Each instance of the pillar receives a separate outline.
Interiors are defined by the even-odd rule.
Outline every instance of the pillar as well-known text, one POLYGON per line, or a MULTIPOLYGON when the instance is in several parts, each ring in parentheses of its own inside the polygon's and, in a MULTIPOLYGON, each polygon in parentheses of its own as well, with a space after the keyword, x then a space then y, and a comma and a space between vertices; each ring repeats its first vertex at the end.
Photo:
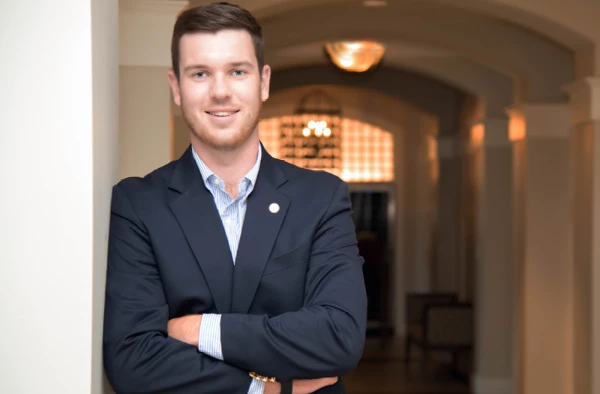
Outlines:
POLYGON ((475 309, 475 338, 473 390, 475 394, 513 394, 512 368, 513 360, 513 319, 514 307, 513 296, 514 254, 513 250, 512 155, 507 118, 482 119, 471 128, 471 141, 470 162, 474 169, 475 209, 477 252, 475 272, 476 284, 474 305, 475 309))
POLYGON ((513 151, 515 222, 516 318, 516 353, 515 366, 516 392, 524 394, 532 393, 561 394, 570 393, 571 377, 570 325, 571 317, 570 243, 569 186, 569 163, 570 151, 568 133, 568 109, 566 104, 526 103, 509 110, 510 120, 510 135, 513 142, 513 151))
POLYGON ((118 6, 117 0, 47 0, 42 2, 9 1, 0 3, 0 45, 4 59, 0 63, 0 80, 3 87, 0 93, 0 179, 3 191, 0 196, 0 306, 3 316, 0 326, 1 346, 0 393, 28 393, 99 394, 109 390, 103 379, 102 354, 102 331, 107 244, 111 189, 117 178, 118 126, 118 6))
POLYGON ((569 119, 571 127, 572 149, 572 183, 573 243, 572 247, 573 269, 573 315, 571 339, 573 348, 573 359, 574 385, 571 392, 575 394, 600 394, 600 315, 599 311, 600 299, 600 141, 598 134, 600 130, 600 78, 596 77, 578 81, 567 88, 570 98, 569 119))
POLYGON ((458 256, 459 252, 458 247, 460 232, 458 213, 460 178, 460 171, 457 136, 438 136, 438 153, 439 165, 437 199, 438 203, 437 213, 436 253, 433 274, 433 290, 440 292, 458 292, 458 256))

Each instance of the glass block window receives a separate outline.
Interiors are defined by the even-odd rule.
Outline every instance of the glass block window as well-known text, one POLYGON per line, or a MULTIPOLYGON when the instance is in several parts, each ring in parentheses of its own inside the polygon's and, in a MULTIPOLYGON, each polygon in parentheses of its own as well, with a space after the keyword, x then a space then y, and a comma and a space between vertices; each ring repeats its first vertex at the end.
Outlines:
MULTIPOLYGON (((336 166, 325 170, 335 174, 347 182, 390 182, 394 180, 394 143, 392 134, 370 124, 342 117, 340 138, 341 154, 341 161, 336 161, 336 166)), ((303 121, 299 118, 305 115, 298 115, 298 119, 293 119, 297 116, 287 116, 262 120, 259 124, 259 136, 267 151, 276 158, 282 158, 281 146, 282 130, 282 125, 303 121)), ((303 160, 283 159, 307 168, 320 170, 324 168, 314 168, 309 165, 303 165, 303 160)))
POLYGON ((279 126, 280 122, 279 118, 272 118, 268 119, 262 120, 259 123, 259 137, 266 150, 270 153, 273 157, 280 158, 280 146, 279 141, 280 137, 279 126))

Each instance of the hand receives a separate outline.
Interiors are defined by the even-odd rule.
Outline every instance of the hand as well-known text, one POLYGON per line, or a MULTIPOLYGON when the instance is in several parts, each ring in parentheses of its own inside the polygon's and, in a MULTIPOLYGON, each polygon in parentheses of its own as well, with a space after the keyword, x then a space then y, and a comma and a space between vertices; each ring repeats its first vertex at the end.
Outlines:
POLYGON ((171 337, 194 346, 198 348, 199 333, 202 315, 190 315, 172 319, 168 321, 168 335, 171 337))
MULTIPOLYGON (((310 379, 296 380, 293 381, 293 394, 308 394, 313 393, 321 389, 321 388, 335 384, 338 381, 338 377, 333 377, 329 378, 310 379)), ((265 387, 264 394, 281 394, 281 384, 276 382, 266 382, 265 387)))
POLYGON ((329 386, 334 384, 338 381, 338 377, 332 377, 328 378, 311 379, 303 380, 293 380, 293 394, 307 394, 315 392, 324 387, 329 386))

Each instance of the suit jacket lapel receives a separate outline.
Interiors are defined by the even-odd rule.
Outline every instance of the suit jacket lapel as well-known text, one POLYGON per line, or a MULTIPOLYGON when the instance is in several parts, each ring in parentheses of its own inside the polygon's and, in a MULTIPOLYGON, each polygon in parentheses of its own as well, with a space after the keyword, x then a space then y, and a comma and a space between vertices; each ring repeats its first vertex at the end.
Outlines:
POLYGON ((172 211, 180 225, 187 240, 201 268, 217 309, 218 313, 228 313, 231 309, 231 295, 233 276, 233 262, 230 249, 222 223, 212 195, 205 185, 193 157, 190 147, 176 164, 170 186, 172 195, 169 204, 172 211))
POLYGON ((247 207, 234 270, 233 282, 232 313, 247 313, 250 307, 280 228, 290 203, 290 198, 276 189, 288 180, 278 166, 276 161, 263 149, 261 164, 256 184, 247 201, 247 207), (275 203, 278 208, 278 212, 272 212, 270 208, 275 203))

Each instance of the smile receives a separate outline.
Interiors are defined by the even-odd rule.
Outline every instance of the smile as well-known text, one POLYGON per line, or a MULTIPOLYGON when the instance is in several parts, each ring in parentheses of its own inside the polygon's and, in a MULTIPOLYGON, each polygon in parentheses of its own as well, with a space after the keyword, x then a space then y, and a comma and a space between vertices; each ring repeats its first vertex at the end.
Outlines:
POLYGON ((211 111, 206 111, 206 113, 215 117, 224 118, 234 115, 240 111, 238 110, 234 111, 217 111, 209 112, 211 111))

